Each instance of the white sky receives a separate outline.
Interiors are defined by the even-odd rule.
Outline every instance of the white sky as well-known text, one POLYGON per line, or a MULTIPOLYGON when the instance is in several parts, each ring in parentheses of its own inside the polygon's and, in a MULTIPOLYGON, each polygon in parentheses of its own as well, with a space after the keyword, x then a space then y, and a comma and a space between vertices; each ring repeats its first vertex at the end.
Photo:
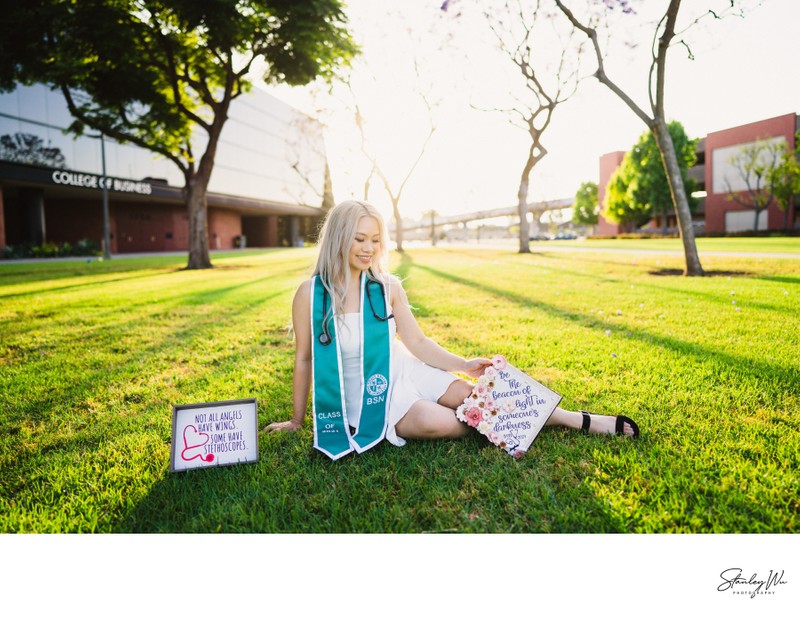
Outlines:
MULTIPOLYGON (((437 129, 425 154, 405 188, 400 205, 402 214, 412 219, 430 208, 448 214, 514 205, 519 177, 528 149, 528 136, 500 113, 480 111, 470 105, 501 109, 519 78, 516 68, 497 52, 485 20, 470 20, 470 11, 490 3, 464 0, 452 5, 463 10, 461 19, 439 10, 442 0, 351 0, 347 3, 353 35, 364 49, 364 59, 354 70, 353 83, 362 110, 369 124, 370 141, 382 167, 396 187, 409 168, 429 128, 421 99, 413 89, 412 59, 418 58, 424 75, 432 77, 424 89, 429 98, 442 101, 436 112, 437 129), (436 48, 449 31, 451 38, 446 47, 436 48)), ((704 20, 690 30, 695 60, 689 60, 683 48, 673 48, 668 57, 667 117, 681 121, 691 136, 701 137, 710 132, 800 110, 800 84, 797 80, 796 28, 800 21, 800 3, 796 0, 749 0, 751 7, 744 19, 704 20)), ((538 164, 532 177, 529 202, 572 196, 581 182, 598 179, 598 159, 603 153, 630 148, 644 130, 644 125, 617 97, 591 77, 583 82, 575 96, 557 108, 543 140, 549 154, 538 164)), ((369 170, 358 152, 358 136, 351 114, 344 109, 349 95, 339 89, 337 100, 305 88, 271 87, 273 95, 321 119, 328 126, 327 143, 336 200, 363 196, 363 182, 369 170)), ((627 32, 628 39, 642 33, 644 38, 637 49, 617 51, 607 62, 607 74, 646 107, 646 80, 652 27, 627 32)), ((685 20, 701 7, 726 5, 719 0, 686 0, 680 14, 685 20)), ((370 199, 388 214, 392 208, 377 178, 372 184, 370 199)), ((648 0, 639 15, 662 12, 667 0, 648 0)), ((576 0, 566 3, 577 10, 576 0)))

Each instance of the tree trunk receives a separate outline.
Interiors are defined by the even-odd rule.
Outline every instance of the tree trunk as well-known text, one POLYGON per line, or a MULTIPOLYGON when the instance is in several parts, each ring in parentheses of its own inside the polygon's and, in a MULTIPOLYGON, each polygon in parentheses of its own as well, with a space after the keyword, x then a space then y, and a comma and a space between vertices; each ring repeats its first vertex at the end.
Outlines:
POLYGON ((527 198, 527 183, 521 183, 518 195, 518 202, 519 230, 519 253, 530 253, 529 234, 529 226, 527 218, 528 211, 527 198))
POLYGON ((227 113, 230 102, 230 98, 221 102, 212 125, 208 132, 209 139, 196 171, 189 174, 186 179, 186 198, 189 221, 189 259, 186 269, 206 269, 212 267, 209 254, 208 231, 207 190, 213 169, 219 138, 224 124, 227 119, 227 113))
POLYGON ((753 231, 756 232, 758 231, 758 227, 760 212, 761 214, 762 209, 755 208, 754 213, 754 224, 753 231))
POLYGON ((332 186, 332 180, 328 160, 325 160, 323 193, 322 202, 322 210, 326 213, 335 206, 335 201, 332 186))
POLYGON ((397 200, 392 198, 393 214, 395 221, 395 225, 396 229, 395 233, 396 247, 396 251, 400 253, 404 252, 403 245, 403 222, 400 214, 397 200))
POLYGON ((527 217, 528 213, 528 205, 527 201, 528 197, 529 177, 532 166, 529 158, 529 163, 523 171, 518 190, 518 214, 520 222, 519 225, 519 253, 530 253, 530 245, 529 241, 530 231, 527 217))
POLYGON ((189 222, 189 257, 187 269, 206 269, 212 267, 209 254, 208 235, 207 190, 207 182, 203 181, 199 174, 195 173, 187 179, 186 188, 186 199, 189 222))
POLYGON ((688 276, 703 276, 704 272, 698 257, 689 205, 672 139, 665 121, 660 118, 656 118, 653 132, 661 153, 670 188, 672 200, 675 208, 678 227, 682 241, 685 255, 685 265, 684 274, 688 276))

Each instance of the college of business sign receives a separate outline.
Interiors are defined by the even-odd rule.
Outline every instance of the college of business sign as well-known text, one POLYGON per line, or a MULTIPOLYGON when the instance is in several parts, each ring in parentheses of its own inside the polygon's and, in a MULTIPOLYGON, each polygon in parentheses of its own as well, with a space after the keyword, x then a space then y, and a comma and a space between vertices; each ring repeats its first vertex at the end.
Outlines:
POLYGON ((123 179, 109 176, 105 177, 99 176, 92 174, 68 171, 64 170, 53 170, 51 176, 53 183, 60 185, 82 188, 103 190, 104 188, 109 191, 147 195, 152 195, 152 187, 150 183, 146 182, 123 179))

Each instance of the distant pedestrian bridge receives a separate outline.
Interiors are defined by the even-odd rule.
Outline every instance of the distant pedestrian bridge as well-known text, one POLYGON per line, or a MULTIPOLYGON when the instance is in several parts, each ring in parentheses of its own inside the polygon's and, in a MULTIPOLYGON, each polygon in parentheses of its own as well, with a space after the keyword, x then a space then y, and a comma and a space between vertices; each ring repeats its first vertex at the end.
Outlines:
MULTIPOLYGON (((453 215, 441 215, 434 211, 428 211, 422 219, 403 219, 403 230, 407 239, 414 239, 414 233, 422 230, 430 232, 433 228, 443 228, 456 226, 466 229, 469 223, 507 217, 517 217, 519 208, 515 205, 507 207, 476 211, 453 215)), ((528 208, 531 225, 534 216, 539 216, 546 211, 572 208, 574 199, 572 197, 529 203, 528 208)), ((390 234, 394 235, 395 225, 394 221, 390 221, 389 229, 390 234)))

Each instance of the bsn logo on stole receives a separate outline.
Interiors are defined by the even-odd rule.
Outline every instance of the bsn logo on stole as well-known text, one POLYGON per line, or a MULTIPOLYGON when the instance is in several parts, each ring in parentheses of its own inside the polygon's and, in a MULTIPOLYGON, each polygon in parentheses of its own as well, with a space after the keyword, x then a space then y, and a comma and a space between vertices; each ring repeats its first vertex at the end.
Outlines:
POLYGON ((373 397, 367 397, 366 401, 367 405, 375 404, 384 401, 385 397, 383 394, 388 388, 388 381, 385 376, 378 374, 374 374, 367 381, 366 387, 367 393, 373 397))

